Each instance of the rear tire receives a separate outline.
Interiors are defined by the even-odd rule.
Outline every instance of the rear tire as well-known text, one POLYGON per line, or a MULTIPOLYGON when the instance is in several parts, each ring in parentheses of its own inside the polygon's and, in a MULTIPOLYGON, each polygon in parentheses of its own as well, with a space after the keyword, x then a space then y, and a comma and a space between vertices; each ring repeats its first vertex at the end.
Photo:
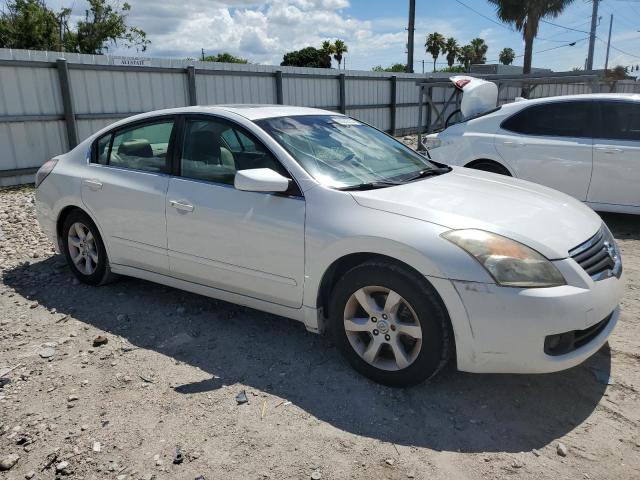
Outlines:
POLYGON ((62 229, 62 240, 63 252, 72 271, 78 280, 86 284, 95 286, 105 284, 117 278, 110 270, 106 250, 97 227, 87 214, 78 209, 73 211, 65 218, 62 229))
POLYGON ((467 167, 478 170, 507 176, 511 176, 510 172, 504 167, 497 162, 489 161, 478 161, 467 165, 467 167))
POLYGON ((370 261, 357 266, 346 272, 333 288, 329 307, 331 332, 334 340, 343 355, 356 371, 376 382, 393 387, 405 387, 418 384, 436 375, 448 362, 452 345, 452 338, 449 317, 436 291, 427 283, 423 277, 407 268, 384 261, 370 261))

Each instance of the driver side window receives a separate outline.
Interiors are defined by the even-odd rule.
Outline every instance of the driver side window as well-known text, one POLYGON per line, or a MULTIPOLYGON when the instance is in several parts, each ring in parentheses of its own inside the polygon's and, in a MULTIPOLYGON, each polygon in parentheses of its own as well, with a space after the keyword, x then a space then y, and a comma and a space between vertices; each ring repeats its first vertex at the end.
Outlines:
POLYGON ((269 168, 284 175, 289 176, 281 165, 268 150, 249 134, 225 122, 212 119, 186 119, 184 131, 183 145, 180 157, 180 175, 184 177, 213 182, 233 185, 236 171, 257 168, 269 168))

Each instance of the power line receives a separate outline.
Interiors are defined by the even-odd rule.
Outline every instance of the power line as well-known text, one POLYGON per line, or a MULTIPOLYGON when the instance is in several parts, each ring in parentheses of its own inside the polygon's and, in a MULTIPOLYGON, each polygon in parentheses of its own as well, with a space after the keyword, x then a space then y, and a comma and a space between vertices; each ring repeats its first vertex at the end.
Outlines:
POLYGON ((512 32, 516 31, 512 28, 508 26, 489 17, 468 5, 464 3, 460 0, 455 0, 457 3, 472 11, 478 15, 495 24, 512 32))
POLYGON ((542 19, 540 19, 540 22, 551 25, 556 27, 581 33, 590 34, 590 32, 589 31, 572 28, 561 25, 542 19))
MULTIPOLYGON (((633 54, 632 54, 614 46, 615 45, 610 45, 610 48, 617 51, 621 53, 635 58, 640 59, 640 56, 633 54)), ((599 37, 596 37, 598 40, 606 44, 607 42, 599 37)))

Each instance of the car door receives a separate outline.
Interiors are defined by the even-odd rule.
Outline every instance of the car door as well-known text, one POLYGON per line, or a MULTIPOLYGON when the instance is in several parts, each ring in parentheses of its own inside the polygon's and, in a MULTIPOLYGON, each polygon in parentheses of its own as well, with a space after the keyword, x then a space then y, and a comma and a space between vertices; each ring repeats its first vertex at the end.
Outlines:
POLYGON ((270 151, 245 129, 224 119, 208 115, 184 118, 180 136, 181 144, 176 150, 177 175, 170 179, 167 197, 167 227, 169 263, 173 276, 216 288, 292 307, 301 307, 304 278, 304 236, 305 202, 301 193, 292 181, 293 189, 287 194, 276 194, 235 190, 233 184, 236 171, 251 168, 271 168, 286 176, 291 177, 270 151))
POLYGON ((592 179, 588 194, 588 202, 615 205, 640 206, 640 102, 636 101, 597 101, 600 114, 600 126, 594 144, 594 166, 592 179))
POLYGON ((99 138, 94 145, 91 162, 82 179, 82 201, 97 221, 108 245, 111 263, 168 273, 167 241, 165 215, 165 198, 169 183, 170 155, 175 117, 162 117, 119 128, 99 138))
POLYGON ((547 186, 568 194, 582 201, 586 200, 593 164, 593 143, 592 134, 595 117, 593 110, 593 101, 563 101, 538 104, 526 107, 504 121, 495 137, 495 145, 498 152, 513 168, 517 177, 547 186))

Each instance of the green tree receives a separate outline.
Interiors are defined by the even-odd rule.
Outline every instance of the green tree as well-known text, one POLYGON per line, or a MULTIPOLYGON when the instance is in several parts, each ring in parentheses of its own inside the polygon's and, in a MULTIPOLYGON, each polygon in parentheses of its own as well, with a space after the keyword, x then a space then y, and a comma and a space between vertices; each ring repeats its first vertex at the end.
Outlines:
POLYGON ((474 54, 474 49, 472 45, 467 44, 460 48, 460 51, 458 55, 458 60, 464 67, 466 72, 469 70, 474 54))
POLYGON ((146 33, 140 28, 127 25, 126 19, 131 7, 127 2, 121 6, 109 3, 113 0, 88 0, 89 8, 85 13, 84 19, 77 22, 74 29, 70 28, 69 23, 72 9, 64 8, 57 13, 47 7, 44 0, 9 0, 6 4, 6 10, 0 13, 0 47, 41 50, 70 51, 78 53, 101 54, 112 44, 121 44, 128 48, 134 47, 144 52, 150 42, 146 38, 146 33))
POLYGON ((379 72, 404 72, 406 71, 406 67, 404 64, 400 63, 395 63, 388 67, 383 67, 379 65, 372 68, 372 71, 379 72))
MULTIPOLYGON (((53 11, 48 8, 43 0, 17 0, 6 3, 6 10, 0 13, 0 48, 9 48, 39 50, 51 50, 58 51, 62 49, 60 19, 53 11)), ((67 15, 71 12, 64 10, 60 13, 67 15)))
POLYGON ((426 38, 425 46, 427 52, 431 54, 433 58, 433 71, 436 72, 436 63, 437 59, 442 51, 444 51, 446 44, 444 36, 437 32, 429 34, 426 38))
POLYGON ((310 46, 300 50, 289 52, 285 54, 280 66, 314 67, 315 68, 331 68, 330 58, 327 58, 325 54, 322 50, 310 46))
POLYGON ((326 57, 329 64, 330 66, 332 56, 335 52, 335 46, 329 41, 327 40, 322 43, 321 50, 326 57))
POLYGON ((344 54, 348 52, 348 48, 344 41, 337 39, 333 45, 333 54, 334 59, 338 62, 338 68, 339 70, 341 65, 342 59, 344 54))
POLYGON ((499 57, 499 61, 504 65, 511 65, 515 59, 516 56, 514 50, 508 47, 506 47, 500 52, 499 57))
POLYGON ((211 62, 230 63, 245 64, 249 63, 247 59, 238 57, 226 52, 222 52, 216 55, 206 56, 203 59, 203 61, 211 62))
POLYGON ((131 9, 131 5, 125 2, 120 6, 111 4, 109 0, 88 0, 90 9, 86 10, 84 20, 79 21, 76 26, 76 31, 69 30, 66 19, 64 28, 66 32, 63 37, 63 42, 66 50, 79 53, 96 54, 103 54, 112 44, 117 46, 119 42, 127 48, 136 48, 136 50, 145 52, 150 41, 146 39, 146 34, 141 28, 128 26, 126 20, 128 13, 131 9))
POLYGON ((471 64, 482 64, 486 63, 486 54, 488 50, 488 46, 484 40, 480 38, 475 38, 469 43, 473 50, 473 54, 471 60, 471 64))
POLYGON ((554 18, 561 14, 565 8, 573 2, 573 0, 528 0, 524 2, 521 0, 487 0, 496 7, 498 17, 504 22, 513 25, 518 31, 522 33, 525 43, 524 62, 523 73, 528 75, 531 71, 534 40, 538 32, 540 20, 546 18, 554 18))
POLYGON ((456 59, 458 56, 460 51, 460 47, 456 39, 450 36, 446 41, 444 48, 444 50, 446 53, 446 57, 449 68, 452 68, 454 64, 456 59))

